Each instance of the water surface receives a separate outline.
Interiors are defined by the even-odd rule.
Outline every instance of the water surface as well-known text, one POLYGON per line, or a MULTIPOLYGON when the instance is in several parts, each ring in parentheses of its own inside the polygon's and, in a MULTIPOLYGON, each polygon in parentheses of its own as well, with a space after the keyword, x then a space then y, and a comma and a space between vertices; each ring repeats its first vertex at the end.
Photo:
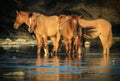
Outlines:
POLYGON ((97 47, 97 48, 94 46, 90 48, 87 49, 81 57, 81 55, 69 56, 65 56, 67 55, 63 52, 58 53, 58 55, 45 57, 44 56, 43 54, 39 55, 36 54, 36 46, 27 46, 16 48, 4 48, 0 47, 0 81, 120 81, 120 55, 119 46, 115 45, 111 48, 111 51, 110 55, 104 55, 101 53, 101 49, 97 47), (23 72, 26 74, 22 76, 15 76, 11 75, 9 76, 5 76, 5 74, 9 73, 13 73, 11 72, 23 72))

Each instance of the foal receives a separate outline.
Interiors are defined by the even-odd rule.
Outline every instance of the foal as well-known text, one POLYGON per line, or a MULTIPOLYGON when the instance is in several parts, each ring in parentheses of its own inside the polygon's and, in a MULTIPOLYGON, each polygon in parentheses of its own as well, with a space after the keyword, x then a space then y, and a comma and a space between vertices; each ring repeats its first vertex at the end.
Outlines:
POLYGON ((77 16, 72 15, 70 16, 62 15, 59 17, 60 29, 60 34, 61 34, 64 41, 65 46, 66 50, 66 54, 73 54, 75 50, 78 54, 81 54, 81 48, 82 44, 81 39, 82 33, 81 35, 82 32, 80 28, 78 27, 77 20, 77 16))

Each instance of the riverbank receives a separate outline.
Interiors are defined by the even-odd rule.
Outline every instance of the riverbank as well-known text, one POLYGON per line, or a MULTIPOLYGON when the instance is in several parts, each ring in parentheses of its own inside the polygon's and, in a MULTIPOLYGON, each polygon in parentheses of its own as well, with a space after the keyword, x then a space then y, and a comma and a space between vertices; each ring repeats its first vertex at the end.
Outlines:
MULTIPOLYGON (((22 38, 11 40, 13 39, 7 38, 5 39, 0 39, 0 47, 18 47, 26 45, 30 45, 34 46, 37 45, 37 40, 35 39, 22 39, 22 38)), ((92 45, 99 44, 100 43, 99 39, 96 39, 88 41, 92 43, 92 45)), ((120 37, 114 37, 113 40, 114 40, 113 44, 116 42, 120 42, 120 37)), ((49 39, 48 42, 50 45, 52 43, 49 39)))

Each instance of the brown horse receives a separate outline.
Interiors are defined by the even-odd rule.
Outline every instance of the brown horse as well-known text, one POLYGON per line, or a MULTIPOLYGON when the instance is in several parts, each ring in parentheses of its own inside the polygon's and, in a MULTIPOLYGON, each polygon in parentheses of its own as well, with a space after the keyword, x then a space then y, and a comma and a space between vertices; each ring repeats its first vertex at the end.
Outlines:
POLYGON ((109 50, 112 44, 113 40, 112 32, 111 23, 104 19, 89 20, 82 19, 80 16, 79 21, 80 26, 84 29, 89 28, 91 28, 87 31, 92 31, 94 32, 90 32, 84 33, 84 38, 91 39, 95 39, 93 38, 99 37, 101 41, 103 48, 103 54, 109 54, 109 50))
POLYGON ((43 45, 45 53, 46 54, 48 54, 48 49, 47 36, 51 38, 50 39, 53 41, 54 46, 53 51, 57 52, 58 42, 59 38, 60 38, 58 33, 59 27, 58 16, 46 16, 41 14, 28 12, 24 11, 20 11, 18 12, 17 10, 17 16, 14 24, 14 28, 18 29, 20 26, 21 25, 24 23, 27 25, 28 25, 30 31, 33 31, 35 33, 37 41, 37 46, 38 48, 37 53, 40 54, 41 45, 43 45))
POLYGON ((75 50, 78 54, 81 54, 81 50, 83 50, 81 48, 82 44, 81 39, 82 33, 81 35, 82 32, 80 28, 78 26, 78 21, 77 23, 78 19, 77 16, 73 15, 70 16, 62 15, 59 17, 60 28, 60 32, 62 36, 65 46, 66 50, 66 54, 73 54, 75 50))

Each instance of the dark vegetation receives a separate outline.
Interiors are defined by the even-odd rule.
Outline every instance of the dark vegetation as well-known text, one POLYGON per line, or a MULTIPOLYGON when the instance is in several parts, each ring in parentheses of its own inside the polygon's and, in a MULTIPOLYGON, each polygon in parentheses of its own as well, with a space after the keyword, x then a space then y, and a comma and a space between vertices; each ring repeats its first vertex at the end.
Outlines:
POLYGON ((13 25, 16 15, 16 10, 23 10, 33 12, 37 12, 41 13, 45 15, 57 15, 64 14, 71 15, 69 14, 83 15, 84 18, 89 19, 103 18, 106 19, 112 23, 113 27, 113 35, 116 36, 120 36, 120 31, 119 33, 120 27, 120 8, 120 0, 0 0, 0 38, 4 39, 10 37, 8 38, 14 39, 19 37, 23 38, 22 37, 26 38, 26 36, 32 36, 27 32, 25 24, 23 28, 22 26, 19 30, 15 30, 13 27, 13 25))

